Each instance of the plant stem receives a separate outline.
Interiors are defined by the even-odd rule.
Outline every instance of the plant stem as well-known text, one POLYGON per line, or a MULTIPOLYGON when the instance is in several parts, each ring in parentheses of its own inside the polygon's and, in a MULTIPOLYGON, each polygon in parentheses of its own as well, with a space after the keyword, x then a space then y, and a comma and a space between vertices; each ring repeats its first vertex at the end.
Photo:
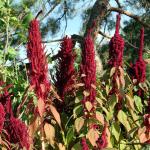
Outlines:
POLYGON ((43 115, 41 118, 41 125, 42 123, 41 130, 41 140, 42 146, 42 150, 45 150, 45 145, 44 138, 45 140, 44 136, 44 132, 43 119, 43 115))

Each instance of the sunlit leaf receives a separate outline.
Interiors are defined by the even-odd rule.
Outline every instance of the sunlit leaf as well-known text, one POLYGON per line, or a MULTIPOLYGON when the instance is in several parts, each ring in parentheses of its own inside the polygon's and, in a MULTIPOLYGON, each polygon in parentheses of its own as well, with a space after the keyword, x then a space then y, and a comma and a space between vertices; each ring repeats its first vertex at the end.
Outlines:
POLYGON ((54 142, 55 134, 55 129, 51 124, 45 123, 44 128, 45 133, 46 137, 46 138, 50 144, 50 145, 54 147, 55 140, 54 142))
POLYGON ((121 129, 118 123, 119 122, 114 122, 112 126, 112 130, 111 131, 113 135, 114 135, 116 140, 119 141, 119 140, 121 129))
POLYGON ((89 140, 92 145, 92 146, 96 146, 96 141, 98 140, 99 136, 98 132, 94 129, 92 127, 88 132, 86 136, 88 138, 86 139, 90 139, 89 140))
POLYGON ((134 104, 134 100, 131 96, 127 95, 126 94, 127 104, 129 108, 134 110, 135 109, 134 104))
POLYGON ((58 112, 54 106, 52 105, 50 105, 50 108, 51 112, 59 125, 61 128, 61 121, 60 116, 58 112))
POLYGON ((101 113, 97 111, 96 114, 96 118, 103 126, 104 124, 104 117, 101 113))
POLYGON ((112 77, 116 70, 116 67, 112 67, 110 73, 110 77, 112 77))
POLYGON ((42 117, 44 112, 45 106, 44 99, 43 101, 40 97, 40 99, 38 99, 38 110, 41 117, 42 117))
POLYGON ((91 103, 92 102, 87 101, 85 104, 86 109, 90 112, 93 107, 91 103))
POLYGON ((140 97, 139 97, 135 95, 134 98, 135 104, 138 110, 138 111, 142 113, 143 112, 142 108, 143 110, 143 105, 140 97))
POLYGON ((125 112, 121 110, 118 112, 117 118, 118 117, 119 122, 121 122, 124 126, 128 132, 129 132, 131 128, 127 118, 128 118, 125 112))
POLYGON ((75 121, 75 128, 77 132, 79 132, 83 126, 84 124, 84 120, 81 116, 79 119, 78 117, 75 121))

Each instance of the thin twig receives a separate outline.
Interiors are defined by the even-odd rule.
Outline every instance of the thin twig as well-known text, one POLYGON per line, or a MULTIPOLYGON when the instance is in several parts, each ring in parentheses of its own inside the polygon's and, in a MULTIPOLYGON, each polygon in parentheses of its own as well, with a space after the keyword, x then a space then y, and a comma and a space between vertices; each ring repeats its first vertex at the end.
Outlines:
POLYGON ((40 21, 42 21, 54 10, 59 3, 57 1, 57 4, 56 2, 54 6, 53 4, 53 6, 44 16, 40 21))
POLYGON ((142 21, 142 19, 138 16, 134 14, 132 14, 132 13, 119 8, 111 7, 107 10, 110 11, 114 11, 128 16, 134 19, 139 22, 139 23, 145 27, 150 28, 150 25, 142 21))

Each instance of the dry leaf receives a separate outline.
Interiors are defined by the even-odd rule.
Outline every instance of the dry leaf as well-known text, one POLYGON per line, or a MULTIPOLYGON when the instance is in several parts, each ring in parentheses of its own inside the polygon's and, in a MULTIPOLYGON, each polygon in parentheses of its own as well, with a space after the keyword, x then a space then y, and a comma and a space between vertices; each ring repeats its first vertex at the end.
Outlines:
POLYGON ((74 87, 77 88, 82 87, 86 84, 82 83, 77 83, 79 84, 75 84, 74 87))
POLYGON ((116 67, 112 67, 111 71, 110 72, 110 77, 112 77, 116 70, 116 67))
POLYGON ((92 146, 96 146, 96 141, 98 140, 99 136, 98 132, 94 129, 92 127, 88 132, 86 136, 88 138, 86 139, 90 139, 89 140, 92 145, 92 146))
POLYGON ((52 85, 51 87, 51 90, 54 95, 58 100, 62 101, 57 93, 54 89, 52 85))
POLYGON ((29 135, 32 139, 33 138, 36 131, 39 125, 39 117, 36 117, 33 121, 29 126, 29 135))
POLYGON ((61 121, 60 116, 58 112, 54 106, 52 105, 48 106, 50 107, 51 112, 53 115, 53 116, 61 128, 61 121))
POLYGON ((41 117, 42 117, 44 112, 45 106, 45 105, 44 101, 40 98, 39 100, 38 98, 38 110, 41 117))
POLYGON ((118 76, 116 76, 116 80, 117 88, 120 89, 120 82, 118 76))
POLYGON ((59 150, 66 150, 64 145, 61 143, 58 144, 59 150))
POLYGON ((99 122, 103 125, 104 125, 104 119, 103 115, 99 112, 96 112, 96 117, 99 122))
POLYGON ((87 97, 91 94, 89 92, 85 91, 83 91, 83 95, 86 97, 87 97))
POLYGON ((54 146, 55 140, 54 142, 55 134, 55 129, 51 124, 45 123, 44 127, 44 131, 45 131, 46 138, 49 142, 51 146, 54 146))
POLYGON ((135 109, 134 104, 134 100, 131 96, 127 95, 126 94, 127 104, 128 104, 130 108, 134 110, 135 109))
POLYGON ((90 103, 92 102, 87 101, 86 103, 85 101, 85 106, 88 111, 90 112, 93 107, 94 106, 90 103))
POLYGON ((143 60, 148 64, 150 64, 150 58, 146 59, 143 60))
POLYGON ((91 87, 96 90, 96 85, 92 84, 91 83, 91 87))

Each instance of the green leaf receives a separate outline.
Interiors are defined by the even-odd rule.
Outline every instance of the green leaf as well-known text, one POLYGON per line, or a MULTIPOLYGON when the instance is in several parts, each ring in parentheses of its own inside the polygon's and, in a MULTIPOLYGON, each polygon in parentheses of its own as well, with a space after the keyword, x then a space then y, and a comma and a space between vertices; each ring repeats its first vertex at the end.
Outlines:
POLYGON ((4 7, 4 2, 2 1, 0 1, 0 8, 4 7))
POLYGON ((71 149, 72 150, 81 150, 82 149, 81 144, 80 142, 76 143, 71 149))
POLYGON ((117 98, 115 94, 114 94, 112 95, 111 96, 109 102, 109 106, 110 110, 113 110, 117 102, 117 98))
POLYGON ((73 110, 73 114, 74 118, 78 118, 76 117, 78 116, 83 112, 83 108, 82 105, 80 105, 76 106, 73 110))
POLYGON ((114 135, 117 142, 119 141, 120 133, 121 130, 119 126, 118 122, 114 122, 114 124, 112 126, 112 134, 114 135))
POLYGON ((84 120, 81 116, 79 119, 78 117, 75 121, 75 128, 77 132, 79 132, 83 126, 84 124, 84 120))
POLYGON ((129 132, 131 128, 129 123, 127 117, 126 113, 123 111, 121 109, 118 113, 117 117, 120 123, 121 122, 122 123, 128 132, 129 132))
POLYGON ((28 25, 33 18, 33 15, 30 11, 24 18, 22 23, 28 25))
POLYGON ((93 106, 92 106, 91 102, 87 101, 85 104, 86 109, 90 112, 93 106))
POLYGON ((74 130, 73 125, 72 127, 68 129, 67 136, 66 137, 67 143, 69 146, 69 143, 73 140, 74 136, 74 130))
POLYGON ((135 95, 134 98, 135 104, 138 110, 138 111, 142 113, 142 109, 143 107, 142 103, 141 98, 135 95))

